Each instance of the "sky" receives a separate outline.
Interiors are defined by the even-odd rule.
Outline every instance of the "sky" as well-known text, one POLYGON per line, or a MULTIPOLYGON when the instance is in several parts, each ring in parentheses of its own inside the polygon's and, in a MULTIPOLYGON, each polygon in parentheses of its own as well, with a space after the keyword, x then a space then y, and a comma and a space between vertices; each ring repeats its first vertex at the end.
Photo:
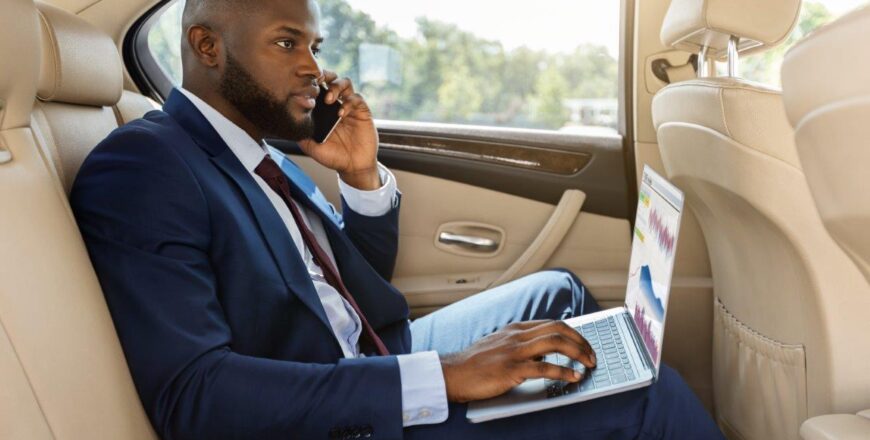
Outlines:
MULTIPOLYGON (((414 36, 416 29, 414 18, 421 16, 456 24, 461 28, 484 38, 501 41, 508 50, 524 45, 534 49, 543 49, 553 52, 570 52, 580 43, 592 43, 606 46, 612 55, 618 55, 619 35, 619 0, 536 0, 532 2, 536 7, 530 8, 527 1, 483 0, 440 0, 436 3, 431 0, 347 0, 354 8, 368 13, 379 25, 385 25, 405 37, 414 36)), ((867 0, 821 0, 836 16, 867 3, 867 0)))
POLYGON ((580 43, 592 43, 607 46, 612 55, 617 56, 619 41, 619 0, 536 0, 532 2, 497 0, 418 0, 348 0, 354 8, 368 13, 379 25, 385 25, 403 36, 414 36, 416 31, 415 18, 421 16, 458 25, 462 29, 470 31, 480 37, 500 41, 508 50, 524 45, 534 49, 545 49, 551 52, 570 52, 580 43), (554 35, 552 29, 558 29, 559 33, 554 35), (534 8, 528 7, 529 3, 535 4, 534 8))

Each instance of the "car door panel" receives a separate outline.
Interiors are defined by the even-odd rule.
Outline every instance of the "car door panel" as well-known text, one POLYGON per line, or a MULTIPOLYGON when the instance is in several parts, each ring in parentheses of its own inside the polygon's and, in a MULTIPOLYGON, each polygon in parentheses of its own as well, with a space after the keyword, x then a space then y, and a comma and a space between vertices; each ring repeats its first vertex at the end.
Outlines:
MULTIPOLYGON (((400 219, 399 257, 392 282, 408 299, 414 317, 420 316, 479 292, 543 268, 565 267, 581 275, 592 293, 608 306, 621 304, 624 298, 627 266, 630 253, 630 222, 624 218, 601 215, 586 210, 590 199, 584 190, 572 187, 570 183, 579 180, 577 175, 563 177, 560 197, 550 202, 490 188, 494 184, 476 185, 464 179, 449 179, 443 168, 475 167, 488 175, 513 176, 511 188, 521 188, 552 177, 551 173, 460 157, 414 151, 397 151, 382 142, 379 159, 393 171, 403 194, 403 204, 400 219), (482 252, 447 245, 438 239, 444 231, 497 241, 497 250, 482 252), (404 157, 397 161, 395 152, 404 157)), ((273 142, 292 154, 291 158, 310 175, 333 204, 340 206, 336 175, 287 145, 273 142)), ((609 165, 609 160, 600 159, 596 144, 573 147, 589 157, 580 174, 597 172, 595 165, 609 165)), ((599 203, 599 209, 625 211, 624 203, 599 203)), ((536 147, 515 147, 524 150, 527 158, 534 155, 536 147)), ((451 147, 469 145, 466 141, 450 142, 451 147)), ((617 192, 625 193, 624 180, 617 192)), ((602 155, 613 154, 607 146, 602 155)), ((437 142, 445 142, 442 134, 437 142)), ((531 191, 516 191, 527 195, 531 191)), ((594 193, 603 198, 600 191, 594 193)))

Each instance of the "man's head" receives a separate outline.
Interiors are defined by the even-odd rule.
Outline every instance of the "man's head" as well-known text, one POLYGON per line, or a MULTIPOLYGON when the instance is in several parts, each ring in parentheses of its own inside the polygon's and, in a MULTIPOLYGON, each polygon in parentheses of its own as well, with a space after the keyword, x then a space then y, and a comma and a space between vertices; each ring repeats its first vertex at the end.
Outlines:
POLYGON ((298 140, 310 137, 313 129, 311 113, 318 90, 315 82, 323 75, 316 58, 322 39, 319 26, 319 10, 314 0, 187 0, 183 16, 182 58, 184 71, 184 87, 202 98, 257 139, 269 136, 298 140))

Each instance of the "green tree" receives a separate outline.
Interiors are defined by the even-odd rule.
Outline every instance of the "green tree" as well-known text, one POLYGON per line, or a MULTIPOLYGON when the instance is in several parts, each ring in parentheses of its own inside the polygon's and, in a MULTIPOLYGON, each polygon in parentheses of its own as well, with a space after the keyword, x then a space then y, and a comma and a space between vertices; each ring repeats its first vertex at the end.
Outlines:
POLYGON ((557 66, 551 64, 539 77, 535 87, 534 119, 548 128, 555 129, 561 128, 569 118, 568 111, 562 102, 566 98, 569 85, 560 72, 557 66))
MULTIPOLYGON (((346 0, 319 0, 325 39, 320 57, 322 66, 352 79, 358 91, 364 95, 378 118, 421 121, 444 121, 492 125, 559 128, 567 121, 567 112, 562 103, 569 98, 617 98, 617 60, 602 46, 582 45, 568 54, 558 54, 524 47, 508 50, 499 42, 482 38, 453 24, 420 17, 416 19, 417 31, 413 37, 403 38, 388 28, 378 25, 371 16, 350 6, 346 0), (360 75, 360 46, 364 43, 388 46, 401 54, 401 81, 373 81, 362 82, 360 75)), ((180 42, 182 1, 168 8, 149 33, 149 44, 160 65, 176 83, 181 82, 180 42)))
POLYGON ((466 119, 473 113, 478 111, 483 101, 483 97, 476 80, 470 74, 469 68, 463 64, 459 64, 453 68, 446 71, 444 79, 437 93, 439 105, 439 113, 445 121, 460 121, 466 119))

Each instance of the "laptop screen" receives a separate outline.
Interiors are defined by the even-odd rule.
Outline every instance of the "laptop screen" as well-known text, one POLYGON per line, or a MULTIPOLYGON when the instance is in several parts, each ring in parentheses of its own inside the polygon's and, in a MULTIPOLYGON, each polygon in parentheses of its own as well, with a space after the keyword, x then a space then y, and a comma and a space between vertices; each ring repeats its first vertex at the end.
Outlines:
POLYGON ((657 370, 660 364, 662 341, 678 233, 684 201, 683 193, 648 167, 645 167, 639 191, 639 199, 636 216, 628 283, 626 297, 626 307, 633 318, 639 333, 657 370))

